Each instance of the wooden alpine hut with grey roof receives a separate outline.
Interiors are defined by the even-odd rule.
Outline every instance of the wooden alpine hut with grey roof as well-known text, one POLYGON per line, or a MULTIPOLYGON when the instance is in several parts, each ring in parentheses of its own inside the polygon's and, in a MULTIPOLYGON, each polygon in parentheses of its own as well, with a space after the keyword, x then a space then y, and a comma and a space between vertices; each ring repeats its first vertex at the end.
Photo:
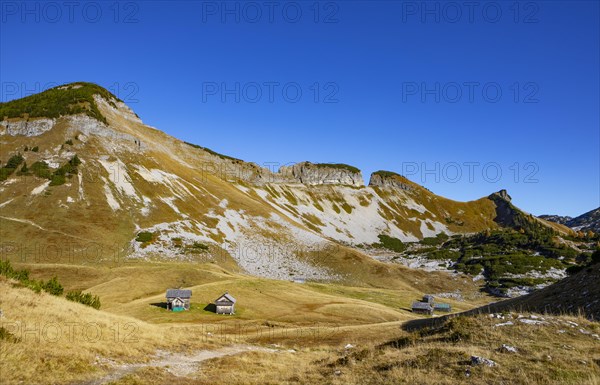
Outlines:
POLYGON ((215 300, 216 312, 218 314, 227 314, 232 315, 235 311, 234 307, 237 300, 227 292, 225 293, 215 300))
POLYGON ((190 301, 192 293, 192 290, 172 289, 168 289, 166 293, 167 305, 167 309, 176 312, 190 309, 190 301))

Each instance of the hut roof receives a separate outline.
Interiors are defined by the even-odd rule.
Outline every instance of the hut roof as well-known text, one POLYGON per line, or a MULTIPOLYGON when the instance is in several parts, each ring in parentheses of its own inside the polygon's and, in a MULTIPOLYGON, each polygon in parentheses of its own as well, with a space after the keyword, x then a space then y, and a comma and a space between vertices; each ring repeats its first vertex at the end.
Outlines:
POLYGON ((423 302, 413 302, 412 305, 412 309, 416 309, 431 310, 432 308, 431 304, 423 302))
POLYGON ((192 291, 191 290, 173 289, 168 289, 166 295, 167 298, 191 298, 192 291))
POLYGON ((226 292, 218 298, 215 302, 217 302, 223 299, 224 298, 228 301, 232 303, 236 303, 236 299, 228 293, 226 292))

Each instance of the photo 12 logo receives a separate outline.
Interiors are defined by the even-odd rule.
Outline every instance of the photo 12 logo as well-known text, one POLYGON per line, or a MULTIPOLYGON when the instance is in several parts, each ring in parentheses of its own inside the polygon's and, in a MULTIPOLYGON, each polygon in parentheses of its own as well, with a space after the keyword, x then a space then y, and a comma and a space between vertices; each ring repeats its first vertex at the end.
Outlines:
POLYGON ((132 245, 128 242, 117 242, 110 244, 106 244, 101 242, 85 241, 65 237, 61 241, 49 242, 22 242, 4 241, 0 243, 0 260, 5 261, 9 260, 19 263, 71 263, 94 264, 104 264, 111 265, 124 263, 135 262, 135 259, 129 259, 128 257, 132 251, 132 245))
POLYGON ((203 1, 201 5, 201 19, 202 23, 218 23, 222 24, 231 23, 239 24, 244 23, 252 24, 261 23, 266 23, 270 24, 279 23, 284 23, 295 24, 304 21, 308 21, 314 23, 333 24, 339 22, 340 5, 338 2, 276 1, 203 1))
POLYGON ((508 100, 516 104, 520 103, 527 104, 535 104, 540 102, 539 96, 540 86, 535 82, 530 81, 520 82, 517 81, 505 84, 492 81, 487 82, 473 81, 467 81, 459 82, 455 81, 445 82, 423 82, 410 81, 401 83, 401 93, 402 103, 411 103, 415 102, 424 103, 447 103, 451 104, 460 103, 486 103, 493 104, 508 100))
POLYGON ((5 81, 0 84, 0 102, 6 102, 15 99, 19 99, 42 92, 60 85, 58 82, 35 82, 31 83, 10 81, 5 81))
MULTIPOLYGON (((0 83, 0 102, 6 102, 11 100, 18 99, 37 94, 62 85, 66 82, 57 82, 53 81, 49 82, 27 82, 5 81, 0 83)), ((108 91, 127 104, 134 104, 139 102, 138 95, 140 89, 137 82, 129 81, 123 82, 114 82, 105 87, 108 91)))
POLYGON ((462 183, 474 183, 481 180, 487 183, 497 183, 506 177, 511 178, 512 182, 517 183, 539 183, 537 176, 539 172, 539 165, 535 162, 524 162, 526 163, 514 162, 508 166, 504 166, 497 162, 489 162, 485 163, 477 162, 448 162, 444 163, 438 162, 431 163, 421 162, 403 162, 401 165, 402 175, 409 179, 422 184, 429 182, 462 183))
POLYGON ((539 15, 541 7, 539 2, 527 1, 485 1, 481 2, 477 1, 465 1, 461 2, 453 1, 403 1, 401 9, 401 19, 402 23, 422 23, 451 24, 464 23, 469 24, 484 23, 495 24, 505 20, 516 24, 534 24, 539 22, 539 15))
POLYGON ((245 324, 238 322, 226 325, 220 324, 204 324, 200 325, 201 330, 197 332, 203 342, 217 341, 221 343, 237 343, 246 342, 249 340, 260 340, 264 343, 285 341, 290 342, 299 342, 318 341, 339 336, 341 332, 339 326, 325 325, 317 323, 312 323, 299 327, 284 325, 278 322, 266 321, 262 325, 254 324, 245 324))
POLYGON ((128 24, 134 24, 139 22, 140 3, 131 1, 1 1, 0 5, 1 23, 15 22, 26 23, 57 23, 61 22, 74 23, 91 23, 108 22, 128 24))
POLYGON ((208 81, 202 83, 202 103, 214 102, 227 103, 274 103, 279 102, 295 104, 305 100, 315 103, 332 104, 339 103, 339 96, 340 86, 335 82, 313 82, 309 84, 303 84, 293 81, 287 82, 273 81, 227 82, 223 82, 208 81))
POLYGON ((103 324, 96 322, 28 322, 13 321, 15 322, 1 322, 0 325, 8 336, 18 342, 24 341, 56 343, 60 341, 67 342, 82 342, 95 343, 101 341, 110 341, 114 343, 135 343, 139 341, 138 335, 139 329, 139 325, 134 322, 103 324))

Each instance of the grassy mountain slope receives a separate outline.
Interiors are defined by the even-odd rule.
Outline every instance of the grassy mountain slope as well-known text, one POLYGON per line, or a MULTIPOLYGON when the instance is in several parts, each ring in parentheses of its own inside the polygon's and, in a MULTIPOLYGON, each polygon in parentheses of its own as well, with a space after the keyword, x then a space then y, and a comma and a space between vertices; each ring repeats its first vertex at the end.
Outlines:
MULTIPOLYGON (((3 237, 11 241, 6 254, 8 258, 21 261, 72 263, 103 262, 132 258, 145 260, 212 261, 259 276, 283 279, 298 277, 321 281, 335 281, 382 285, 402 279, 399 268, 382 264, 365 255, 353 246, 378 243, 382 234, 406 241, 415 241, 441 233, 471 233, 498 227, 496 202, 488 197, 470 202, 456 202, 440 197, 397 175, 377 174, 383 178, 401 179, 402 186, 382 184, 360 187, 332 184, 309 186, 255 165, 215 153, 199 146, 194 147, 146 125, 120 101, 90 83, 76 83, 0 105, 1 115, 16 117, 0 122, 2 162, 21 153, 23 162, 5 172, 7 177, 0 187, 0 223, 3 237), (47 110, 52 121, 41 124, 32 116, 43 115, 47 110), (86 106, 85 112, 71 107, 78 103, 86 106)), ((314 164, 312 168, 332 167, 338 173, 356 171, 345 167, 314 164)))

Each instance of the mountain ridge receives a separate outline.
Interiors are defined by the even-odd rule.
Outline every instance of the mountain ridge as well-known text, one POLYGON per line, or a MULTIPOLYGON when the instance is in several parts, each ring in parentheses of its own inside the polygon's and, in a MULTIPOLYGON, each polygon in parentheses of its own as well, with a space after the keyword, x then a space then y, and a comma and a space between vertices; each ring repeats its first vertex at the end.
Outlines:
MULTIPOLYGON (((0 190, 0 219, 5 235, 19 242, 31 240, 56 244, 68 234, 69 239, 87 239, 101 245, 120 245, 119 252, 131 259, 203 260, 210 259, 239 268, 254 275, 283 279, 302 277, 318 280, 355 280, 372 283, 393 280, 400 267, 380 263, 365 254, 359 246, 379 244, 382 235, 404 242, 414 242, 441 234, 469 234, 491 229, 535 223, 566 234, 570 229, 539 221, 506 202, 506 192, 500 192, 468 202, 457 202, 434 194, 425 188, 391 171, 375 171, 366 187, 359 170, 347 165, 302 162, 277 172, 179 140, 143 123, 135 113, 117 99, 108 100, 85 82, 53 88, 52 99, 80 102, 77 98, 60 98, 56 92, 92 95, 81 110, 63 106, 52 111, 65 112, 51 117, 29 116, 29 103, 10 101, 11 118, 6 115, 6 103, 0 105, 0 130, 4 155, 21 156, 27 165, 41 167, 58 180, 56 184, 35 172, 6 168, 8 175, 0 190), (520 218, 518 223, 497 221, 499 204, 510 208, 507 215, 520 218), (32 122, 44 120, 43 129, 31 129, 32 122), (76 155, 81 163, 76 167, 69 166, 76 155), (20 104, 25 106, 23 112, 15 108, 20 104), (91 109, 94 104, 102 118, 91 109), (23 150, 40 147, 37 152, 23 150)), ((104 251, 97 257, 104 260, 111 257, 104 251)))
POLYGON ((585 232, 591 231, 595 233, 600 233, 600 207, 589 211, 576 217, 552 215, 541 215, 540 218, 550 221, 558 223, 569 227, 576 231, 580 231, 585 232))

